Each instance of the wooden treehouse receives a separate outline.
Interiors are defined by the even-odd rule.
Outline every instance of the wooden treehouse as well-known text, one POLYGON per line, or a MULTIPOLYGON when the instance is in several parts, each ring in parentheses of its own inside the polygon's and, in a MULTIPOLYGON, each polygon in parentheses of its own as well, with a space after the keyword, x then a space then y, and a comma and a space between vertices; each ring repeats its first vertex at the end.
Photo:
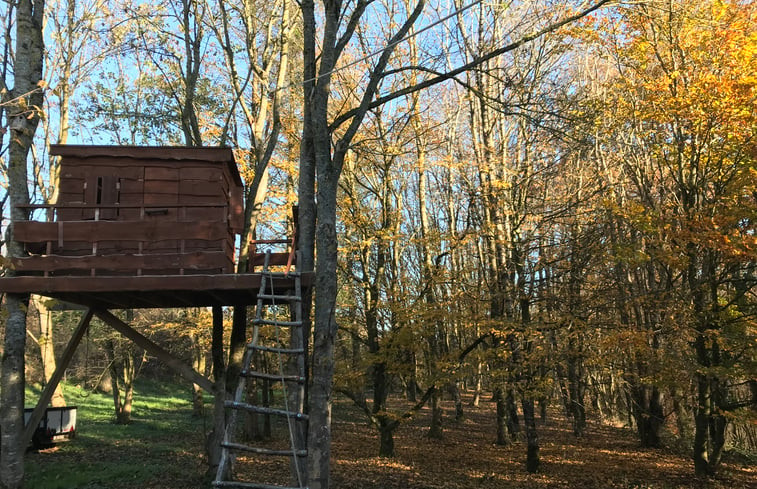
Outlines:
POLYGON ((292 457, 304 465, 304 391, 307 381, 305 330, 302 319, 302 292, 309 287, 310 275, 292 271, 295 264, 296 232, 290 238, 251 242, 246 270, 239 270, 238 236, 244 226, 243 185, 230 148, 76 146, 52 145, 51 154, 61 156, 59 187, 55 204, 27 206, 29 220, 12 222, 14 239, 24 245, 26 256, 11 259, 12 274, 0 278, 0 293, 37 294, 83 306, 86 310, 26 426, 25 438, 29 441, 93 316, 95 316, 140 346, 181 375, 210 392, 216 392, 216 385, 109 312, 113 309, 213 306, 214 324, 221 324, 221 306, 256 306, 251 336, 234 400, 221 401, 232 414, 220 447, 222 455, 215 487, 237 487, 228 479, 237 449, 251 453, 292 457), (297 423, 297 448, 292 451, 246 447, 235 442, 236 410, 287 417, 297 423), (248 378, 280 382, 290 401, 284 409, 246 404, 244 392, 248 378), (261 354, 287 356, 286 363, 288 371, 258 372, 253 358, 261 354), (259 328, 276 328, 276 334, 258 334, 259 328), (276 344, 260 344, 258 338, 276 338, 276 344), (279 246, 276 250, 260 253, 261 245, 279 246), (292 333, 279 336, 278 329, 289 329, 292 333), (277 338, 288 338, 285 345, 277 338))
MULTIPOLYGON (((11 260, 16 276, 0 278, 0 292, 34 293, 81 305, 106 309, 254 304, 261 277, 250 269, 236 274, 235 244, 243 225, 242 182, 231 150, 226 148, 76 146, 51 146, 51 153, 61 157, 58 196, 54 204, 28 206, 31 220, 14 223, 14 238, 24 244, 29 256, 11 260)), ((294 264, 293 240, 271 240, 288 244, 271 256, 271 264, 294 264)), ((262 254, 255 254, 256 247, 252 246, 248 264, 262 264, 262 254)))

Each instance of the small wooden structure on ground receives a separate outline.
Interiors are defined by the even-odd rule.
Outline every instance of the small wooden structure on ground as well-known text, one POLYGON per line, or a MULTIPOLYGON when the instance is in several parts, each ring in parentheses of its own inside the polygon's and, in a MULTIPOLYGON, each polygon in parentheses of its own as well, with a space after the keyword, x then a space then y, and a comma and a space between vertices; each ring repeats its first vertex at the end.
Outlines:
MULTIPOLYGON (((51 407, 47 408, 32 437, 32 445, 36 448, 43 448, 58 442, 73 439, 76 434, 77 406, 66 406, 64 407, 51 407)), ((25 424, 28 425, 34 410, 30 408, 24 411, 25 424)))

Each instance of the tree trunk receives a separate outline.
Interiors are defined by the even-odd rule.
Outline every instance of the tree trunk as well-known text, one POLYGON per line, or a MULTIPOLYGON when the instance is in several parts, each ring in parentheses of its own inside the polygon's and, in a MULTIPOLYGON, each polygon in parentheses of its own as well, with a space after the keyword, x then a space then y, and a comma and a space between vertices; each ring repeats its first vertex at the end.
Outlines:
MULTIPOLYGON (((192 358, 192 368, 197 372, 206 375, 206 357, 205 352, 199 343, 196 334, 190 333, 189 337, 191 345, 190 346, 192 358)), ((204 401, 202 388, 197 384, 192 383, 192 394, 193 416, 200 417, 204 415, 204 401)))
POLYGON ((540 420, 542 425, 545 426, 547 425, 548 407, 548 399, 545 397, 541 397, 538 402, 540 410, 540 420))
POLYGON ((681 398, 676 387, 672 387, 670 390, 670 395, 672 400, 674 412, 676 416, 676 425, 678 432, 678 437, 683 440, 690 440, 691 436, 690 427, 687 422, 687 417, 685 413, 684 403, 681 398))
POLYGON ((212 306, 212 326, 211 349, 212 368, 215 390, 214 395, 213 424, 212 429, 206 439, 206 449, 208 465, 207 477, 215 477, 221 458, 221 449, 220 444, 223 439, 225 427, 225 417, 224 402, 226 398, 225 381, 225 368, 223 350, 223 312, 221 306, 212 306))
POLYGON ((711 409, 710 385, 707 378, 704 374, 697 374, 698 400, 696 408, 695 420, 694 451, 693 455, 696 475, 701 476, 706 476, 710 475, 709 464, 708 434, 709 430, 709 413, 711 409))
POLYGON ((114 406, 115 420, 116 424, 130 424, 132 408, 134 384, 136 376, 136 363, 133 354, 129 349, 119 348, 112 339, 107 342, 106 351, 110 365, 109 370, 111 378, 114 406))
MULTIPOLYGON (((265 407, 269 407, 270 403, 268 399, 268 389, 263 380, 253 379, 246 379, 246 402, 252 405, 261 405, 265 407)), ((261 432, 260 423, 261 414, 253 412, 241 413, 244 418, 244 439, 250 441, 264 439, 265 435, 261 432)), ((267 371, 262 363, 264 354, 260 352, 254 351, 252 361, 256 369, 260 371, 267 371)))
POLYGON ((417 378, 417 368, 416 353, 412 351, 408 353, 409 359, 410 368, 410 372, 407 383, 406 394, 408 401, 413 402, 413 403, 417 402, 418 389, 417 378))
MULTIPOLYGON (((706 374, 697 373, 697 402, 695 418, 694 457, 695 473, 700 476, 711 476, 715 475, 720 465, 725 444, 725 433, 727 425, 727 419, 720 411, 723 401, 723 397, 718 379, 706 374)), ((697 340, 695 346, 698 352, 700 364, 708 364, 712 360, 701 360, 705 356, 709 357, 713 354, 705 345, 705 336, 700 336, 697 340)))
POLYGON ((246 306, 235 306, 233 310, 231 337, 230 335, 229 357, 226 365, 225 378, 225 389, 227 394, 231 395, 235 392, 243 366, 244 354, 246 345, 247 333, 247 313, 246 306))
POLYGON ((634 417, 640 442, 643 447, 658 448, 661 446, 661 432, 664 420, 663 406, 661 400, 661 394, 659 390, 656 386, 650 386, 642 385, 632 387, 633 406, 634 417))
POLYGON ((526 468, 529 473, 534 473, 538 471, 540 465, 538 435, 535 417, 534 400, 523 398, 522 404, 524 423, 526 429, 527 447, 526 468))
POLYGON ((517 408, 515 398, 515 394, 512 388, 507 388, 505 399, 504 399, 507 416, 507 430, 510 436, 513 441, 517 440, 520 430, 519 420, 517 412, 517 408))
MULTIPOLYGON (((56 361, 53 334, 54 329, 53 326, 52 315, 46 304, 46 299, 39 296, 32 296, 31 300, 35 307, 39 316, 40 334, 38 339, 43 371, 44 381, 45 385, 49 382, 55 371, 56 367, 56 361)), ((66 406, 66 403, 60 382, 56 387, 51 402, 52 407, 61 407, 66 406)))
POLYGON ((431 396, 430 402, 431 408, 431 421, 428 434, 429 439, 443 439, 443 430, 442 423, 443 411, 440 404, 441 393, 437 388, 431 396))
POLYGON ((460 389, 460 381, 454 381, 450 386, 452 390, 455 409, 455 421, 458 422, 462 421, 464 418, 464 411, 462 399, 460 389))
POLYGON ((577 352, 569 353, 568 366, 568 386, 570 403, 569 403, 574 436, 580 437, 584 434, 586 423, 585 397, 586 387, 582 359, 577 357, 577 352))
MULTIPOLYGON (((337 327, 334 313, 337 291, 337 275, 336 198, 338 176, 331 167, 329 154, 316 154, 318 166, 317 232, 315 286, 316 290, 313 340, 312 385, 309 393, 308 466, 309 488, 314 489, 328 489, 330 480, 331 416, 332 400, 331 395, 334 370, 334 345, 337 327)), ((315 148, 328 152, 330 145, 326 140, 315 148)), ((324 127, 315 134, 328 134, 328 128, 324 127)))
POLYGON ((380 441, 379 456, 382 457, 393 458, 395 454, 393 434, 398 423, 390 422, 383 416, 379 418, 378 429, 379 427, 380 441))
MULTIPOLYGON (((44 0, 18 0, 16 7, 16 44, 14 66, 14 88, 3 98, 3 102, 9 100, 6 119, 8 124, 9 136, 8 164, 7 169, 8 191, 11 207, 11 224, 8 233, 7 249, 9 257, 20 257, 25 254, 23 248, 13 237, 13 223, 27 219, 28 211, 22 207, 30 202, 27 184, 27 159, 40 118, 40 109, 43 105, 42 78, 44 50, 43 26, 44 22, 44 0)), ((24 403, 26 323, 26 315, 29 299, 28 295, 5 294, 5 306, 7 313, 0 379, 0 489, 14 489, 22 487, 24 474, 23 457, 26 448, 23 442, 24 422, 23 413, 24 403)))
POLYGON ((502 387, 497 386, 494 390, 494 400, 496 404, 496 438, 495 443, 501 446, 505 446, 509 443, 506 435, 508 430, 507 426, 508 420, 507 408, 502 387))
POLYGON ((22 442, 24 429, 24 388, 25 384, 24 365, 24 357, 26 333, 26 313, 28 296, 22 296, 14 294, 5 294, 5 309, 7 313, 1 375, 2 384, 0 408, 0 418, 2 422, 0 452, 2 470, 0 470, 0 485, 3 489, 20 488, 22 484, 24 471, 23 462, 23 457, 26 447, 22 442))
POLYGON ((479 407, 482 387, 482 363, 479 359, 476 362, 476 370, 474 384, 474 391, 473 396, 471 402, 471 406, 475 407, 479 407))

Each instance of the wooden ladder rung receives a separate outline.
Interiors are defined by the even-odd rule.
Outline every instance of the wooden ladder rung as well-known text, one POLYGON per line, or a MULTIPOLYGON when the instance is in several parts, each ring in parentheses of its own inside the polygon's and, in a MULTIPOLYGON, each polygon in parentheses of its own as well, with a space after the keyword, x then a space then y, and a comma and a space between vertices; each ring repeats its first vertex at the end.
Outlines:
POLYGON ((294 271, 286 272, 278 272, 262 271, 261 273, 268 277, 277 278, 288 278, 293 277, 291 278, 301 277, 303 273, 294 271))
POLYGON ((301 302, 302 300, 301 296, 291 295, 267 294, 258 294, 257 298, 264 300, 272 300, 286 302, 301 302))
POLYGON ((287 486, 272 485, 268 484, 251 483, 232 481, 215 481, 212 483, 213 487, 221 488, 238 489, 308 489, 307 487, 287 486))
MULTIPOLYGON (((279 456, 292 456, 293 452, 291 449, 287 450, 283 450, 269 449, 257 447, 236 443, 225 442, 220 445, 228 449, 253 453, 262 455, 279 456)), ((299 457, 303 457, 307 456, 307 450, 298 450, 293 453, 299 457)))
POLYGON ((293 382, 304 383, 306 379, 302 376, 296 375, 286 375, 272 374, 254 371, 244 370, 240 374, 241 376, 249 378, 257 378, 266 380, 277 381, 293 382))
POLYGON ((289 354, 303 354, 305 349, 299 348, 294 349, 286 348, 270 347, 258 345, 248 345, 248 348, 258 351, 274 353, 289 354))
POLYGON ((258 325, 269 325, 283 327, 297 327, 302 326, 302 321, 283 321, 260 319, 253 319, 253 324, 258 325))
POLYGON ((235 409, 240 409, 260 414, 265 414, 281 416, 294 418, 298 420, 307 420, 309 415, 302 413, 258 406, 242 402, 232 401, 224 401, 224 407, 235 409))

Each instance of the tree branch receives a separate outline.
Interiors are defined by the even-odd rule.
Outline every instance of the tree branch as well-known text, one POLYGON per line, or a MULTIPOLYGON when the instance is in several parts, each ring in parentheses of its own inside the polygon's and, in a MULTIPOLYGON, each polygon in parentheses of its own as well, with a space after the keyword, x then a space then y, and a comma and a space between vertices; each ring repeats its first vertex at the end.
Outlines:
POLYGON ((525 36, 514 42, 476 58, 472 61, 457 68, 414 85, 396 91, 378 98, 367 104, 362 103, 359 107, 353 109, 336 118, 332 125, 332 129, 338 127, 345 122, 353 118, 362 119, 362 115, 368 110, 384 104, 395 99, 430 87, 453 78, 482 64, 491 59, 516 49, 531 41, 556 30, 595 11, 614 0, 600 0, 595 4, 580 12, 548 26, 532 34, 525 36))

